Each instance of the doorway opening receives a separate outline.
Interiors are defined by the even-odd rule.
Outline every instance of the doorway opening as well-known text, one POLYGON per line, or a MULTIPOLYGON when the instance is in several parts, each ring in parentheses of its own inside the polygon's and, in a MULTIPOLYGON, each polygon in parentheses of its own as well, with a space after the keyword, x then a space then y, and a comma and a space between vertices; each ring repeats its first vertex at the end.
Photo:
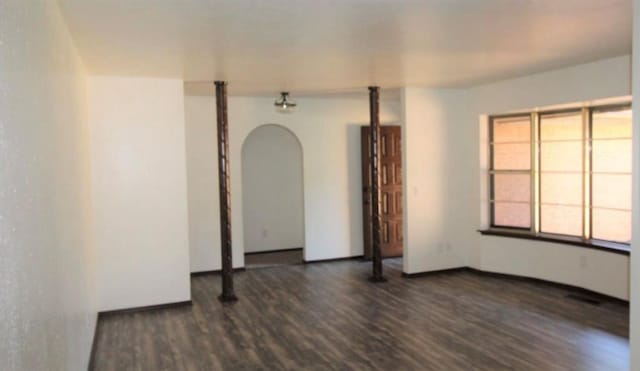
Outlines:
POLYGON ((254 129, 245 139, 242 149, 242 184, 245 267, 248 269, 269 267, 302 263, 304 255, 304 216, 303 193, 303 156, 301 144, 298 139, 290 130, 275 124, 267 124, 254 129))

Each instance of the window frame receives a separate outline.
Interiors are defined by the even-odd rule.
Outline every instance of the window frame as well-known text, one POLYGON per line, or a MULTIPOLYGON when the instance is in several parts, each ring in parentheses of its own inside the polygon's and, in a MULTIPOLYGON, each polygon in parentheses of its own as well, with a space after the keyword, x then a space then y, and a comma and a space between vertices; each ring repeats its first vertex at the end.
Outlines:
MULTIPOLYGON (((494 126, 494 121, 498 119, 511 118, 521 118, 528 117, 531 119, 531 113, 519 113, 521 114, 494 115, 489 117, 489 201, 490 205, 489 209, 490 215, 490 228, 507 228, 511 230, 526 231, 533 231, 534 221, 533 215, 530 216, 530 227, 528 228, 523 227, 505 226, 495 224, 495 188, 494 179, 496 174, 528 174, 532 179, 534 156, 533 152, 531 152, 529 170, 505 170, 507 169, 498 170, 494 169, 494 146, 495 144, 493 136, 494 126)), ((534 147, 532 144, 534 140, 533 135, 532 120, 530 123, 530 147, 534 147)), ((530 210, 531 214, 534 207, 533 206, 533 199, 529 200, 530 210)), ((532 191, 530 195, 534 195, 532 191)))
MULTIPOLYGON (((587 192, 590 182, 584 177, 591 172, 585 168, 591 163, 590 158, 590 151, 586 146, 591 137, 587 136, 591 126, 585 115, 590 107, 578 107, 556 110, 550 110, 531 113, 536 116, 537 125, 536 130, 536 142, 533 150, 537 152, 538 163, 537 168, 532 171, 537 172, 537 184, 536 184, 538 196, 535 206, 538 210, 536 223, 537 227, 531 232, 551 236, 577 237, 587 240, 587 226, 591 224, 586 222, 586 213, 589 213, 588 209, 587 194, 591 200, 591 192, 587 192), (580 175, 582 178, 582 200, 581 205, 553 205, 556 206, 572 206, 581 208, 581 235, 579 236, 542 231, 542 163, 542 121, 543 116, 563 115, 564 114, 577 114, 581 115, 582 121, 582 136, 580 140, 582 148, 581 154, 582 168, 580 175), (586 151, 589 151, 589 159, 587 159, 586 151)), ((563 142, 570 142, 578 140, 560 140, 563 142)), ((553 140, 547 143, 553 143, 553 140)))
POLYGON ((593 239, 593 153, 592 149, 593 137, 593 120, 594 112, 610 112, 630 110, 632 106, 630 101, 620 103, 596 105, 524 112, 488 116, 488 177, 489 229, 481 231, 483 234, 532 239, 569 244, 601 249, 626 254, 630 251, 630 243, 593 239), (582 190, 582 232, 581 236, 546 233, 541 231, 541 153, 541 120, 543 116, 564 113, 581 113, 583 131, 582 140, 582 190), (494 170, 494 125, 496 120, 507 118, 522 118, 529 117, 531 133, 530 139, 531 153, 531 165, 529 170, 494 170), (529 228, 499 225, 495 223, 495 174, 530 174, 530 192, 531 196, 530 207, 531 216, 529 228))

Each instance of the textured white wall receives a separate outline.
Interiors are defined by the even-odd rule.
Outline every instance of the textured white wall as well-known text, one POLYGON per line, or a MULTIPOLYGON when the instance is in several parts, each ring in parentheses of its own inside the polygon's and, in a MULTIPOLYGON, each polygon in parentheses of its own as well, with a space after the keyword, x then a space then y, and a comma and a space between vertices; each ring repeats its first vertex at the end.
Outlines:
POLYGON ((408 195, 405 208, 406 230, 405 249, 407 257, 404 268, 409 273, 434 270, 466 265, 485 270, 539 278, 574 285, 621 298, 628 298, 629 256, 566 245, 500 237, 482 236, 476 231, 486 225, 487 212, 486 181, 486 148, 486 131, 480 119, 482 115, 561 104, 589 101, 606 98, 629 95, 630 59, 626 56, 597 62, 477 87, 461 91, 404 88, 405 146, 406 177, 405 190, 408 195))
POLYGON ((93 190, 97 260, 97 282, 99 297, 98 305, 101 311, 190 300, 187 195, 183 81, 167 79, 112 77, 90 77, 88 86, 89 118, 93 171, 93 190))
POLYGON ((295 136, 285 128, 275 125, 264 125, 251 132, 244 142, 242 149, 243 223, 245 252, 253 252, 304 247, 303 174, 303 153, 299 142, 295 136))
POLYGON ((403 161, 405 170, 403 174, 404 208, 404 251, 403 268, 405 272, 412 273, 467 266, 468 245, 457 241, 466 231, 458 222, 456 213, 463 212, 469 208, 465 202, 470 202, 468 184, 458 184, 460 154, 463 150, 458 142, 459 130, 466 117, 464 113, 468 104, 466 92, 462 90, 455 90, 416 88, 405 88, 402 92, 403 120, 403 161))
MULTIPOLYGON (((305 259, 310 260, 355 256, 363 254, 362 227, 362 202, 360 144, 360 126, 369 123, 368 99, 308 98, 298 99, 299 106, 296 112, 291 114, 282 114, 275 111, 272 98, 229 97, 229 103, 231 187, 232 191, 233 255, 235 268, 244 265, 244 248, 241 152, 243 142, 252 130, 267 123, 279 124, 294 133, 302 145, 304 169, 305 259)), ((215 135, 208 141, 193 140, 192 135, 209 135, 203 128, 208 127, 215 134, 215 101, 213 97, 186 96, 187 129, 190 159, 198 158, 197 165, 189 164, 190 202, 189 208, 190 224, 198 223, 200 232, 219 221, 214 217, 218 213, 216 177, 201 173, 196 169, 216 170, 215 135), (199 184, 195 192, 206 191, 206 194, 193 194, 192 184, 199 184), (191 143, 198 143, 199 148, 193 148, 191 143)), ((194 247, 191 240, 192 269, 198 260, 198 270, 220 269, 220 233, 200 233, 199 238, 199 247, 194 247), (212 254, 209 245, 215 249, 212 254)), ((381 119, 384 124, 399 124, 400 106, 398 100, 381 100, 381 119)))
MULTIPOLYGON (((632 249, 637 250, 640 245, 640 0, 634 0, 633 5, 633 45, 632 68, 633 116, 634 123, 633 128, 633 200, 632 249)), ((631 290, 630 294, 631 298, 630 309, 630 337, 631 369, 635 371, 640 369, 640 255, 636 252, 631 254, 630 270, 631 290)))
POLYGON ((85 71, 54 1, 2 0, 0 4, 0 283, 0 370, 83 370, 87 367, 96 319, 96 308, 94 300, 94 259, 91 241, 91 204, 88 138, 86 124, 85 71))
MULTIPOLYGON (((220 269, 221 260, 220 245, 220 226, 217 151, 217 136, 215 116, 215 105, 213 99, 205 99, 185 97, 185 126, 188 182, 189 241, 190 257, 190 272, 198 272, 216 269, 220 269)), ((234 266, 241 266, 238 262, 234 260, 234 266)))

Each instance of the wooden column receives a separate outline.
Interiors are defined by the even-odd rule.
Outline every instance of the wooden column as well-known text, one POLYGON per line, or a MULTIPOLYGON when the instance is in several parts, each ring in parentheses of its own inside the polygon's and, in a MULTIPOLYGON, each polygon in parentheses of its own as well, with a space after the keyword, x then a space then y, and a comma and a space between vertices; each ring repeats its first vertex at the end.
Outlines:
POLYGON ((233 280, 232 245, 231 206, 229 154, 227 103, 226 82, 222 81, 215 81, 216 93, 217 123, 218 159, 219 196, 220 208, 222 273, 222 293, 218 298, 223 302, 229 302, 238 300, 234 293, 233 280))
POLYGON ((372 282, 383 282, 387 280, 383 277, 382 268, 381 243, 382 236, 381 232, 381 220, 380 179, 379 166, 380 162, 379 151, 380 121, 379 123, 379 87, 369 87, 370 119, 370 153, 371 195, 372 215, 371 219, 372 243, 372 259, 373 271, 372 276, 368 279, 372 282))

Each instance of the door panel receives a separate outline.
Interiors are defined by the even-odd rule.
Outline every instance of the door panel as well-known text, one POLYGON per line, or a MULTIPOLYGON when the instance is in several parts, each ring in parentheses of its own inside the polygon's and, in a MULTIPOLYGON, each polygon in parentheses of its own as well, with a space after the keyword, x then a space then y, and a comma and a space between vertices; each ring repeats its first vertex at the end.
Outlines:
MULTIPOLYGON (((382 240, 381 249, 383 257, 393 257, 402 256, 403 237, 402 232, 402 179, 401 130, 400 126, 380 126, 380 162, 381 224, 382 240)), ((372 254, 371 219, 371 196, 369 127, 364 125, 361 129, 363 200, 363 217, 364 253, 366 258, 371 258, 372 254)))

